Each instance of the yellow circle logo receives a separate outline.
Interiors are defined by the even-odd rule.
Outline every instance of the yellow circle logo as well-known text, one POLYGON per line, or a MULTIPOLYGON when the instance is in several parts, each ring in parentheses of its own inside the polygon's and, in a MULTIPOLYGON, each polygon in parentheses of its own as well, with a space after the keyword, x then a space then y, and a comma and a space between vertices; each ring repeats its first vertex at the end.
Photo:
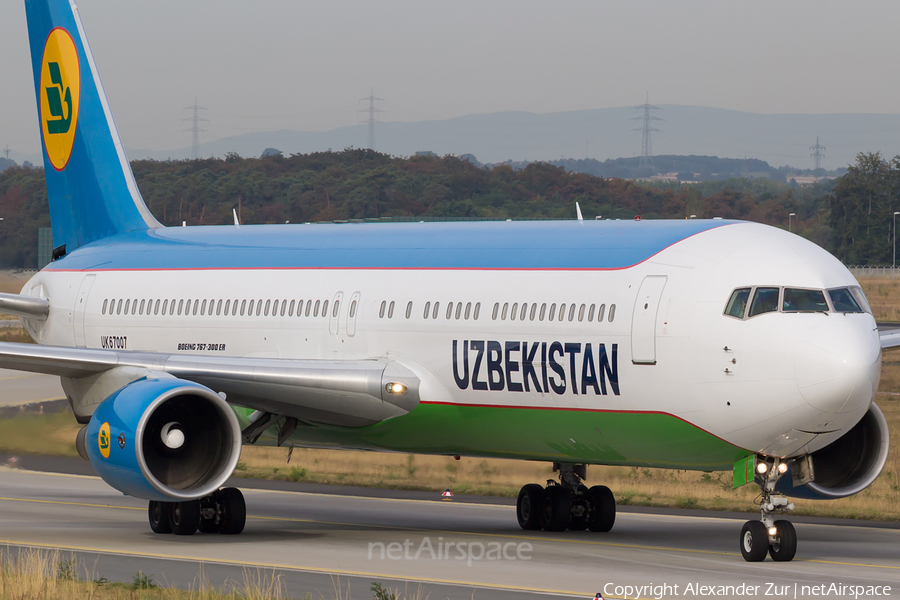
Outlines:
POLYGON ((80 68, 77 50, 73 38, 66 29, 56 28, 50 32, 45 45, 42 62, 39 92, 40 100, 40 114, 43 142, 52 166, 58 171, 62 171, 68 164, 72 151, 77 124, 80 96, 80 68))
POLYGON ((108 422, 104 422, 100 429, 98 436, 98 447, 103 458, 108 458, 110 454, 111 442, 110 426, 109 426, 108 422))

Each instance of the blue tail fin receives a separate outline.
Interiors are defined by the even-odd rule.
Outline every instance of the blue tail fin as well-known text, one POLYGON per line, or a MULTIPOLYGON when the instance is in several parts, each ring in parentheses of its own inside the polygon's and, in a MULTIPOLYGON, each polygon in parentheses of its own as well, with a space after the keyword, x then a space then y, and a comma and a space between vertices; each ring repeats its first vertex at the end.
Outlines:
POLYGON ((65 244, 67 252, 93 241, 119 233, 161 226, 151 214, 142 199, 126 156, 82 26, 74 0, 25 0, 27 18, 54 245, 65 244))

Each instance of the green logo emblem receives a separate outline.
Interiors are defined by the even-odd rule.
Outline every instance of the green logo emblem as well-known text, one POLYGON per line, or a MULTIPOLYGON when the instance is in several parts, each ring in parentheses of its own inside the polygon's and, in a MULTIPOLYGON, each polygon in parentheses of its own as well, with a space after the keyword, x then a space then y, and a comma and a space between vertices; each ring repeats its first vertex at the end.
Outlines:
POLYGON ((49 111, 54 120, 47 119, 47 129, 49 134, 63 134, 68 132, 71 126, 73 112, 71 88, 63 86, 59 64, 51 61, 48 65, 52 86, 45 88, 47 97, 49 111), (67 106, 67 111, 63 111, 63 101, 67 106))
POLYGON ((101 431, 99 437, 99 446, 102 451, 108 451, 110 447, 110 437, 108 431, 101 431))

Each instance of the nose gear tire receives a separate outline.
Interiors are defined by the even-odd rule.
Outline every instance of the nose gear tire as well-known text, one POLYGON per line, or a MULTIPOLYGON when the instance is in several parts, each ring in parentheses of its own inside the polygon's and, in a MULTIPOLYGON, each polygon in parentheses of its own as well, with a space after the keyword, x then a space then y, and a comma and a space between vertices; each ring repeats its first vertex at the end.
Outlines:
POLYGON ((777 530, 777 537, 778 541, 770 545, 768 550, 771 557, 774 561, 790 561, 795 557, 797 546, 797 536, 794 527, 790 521, 782 520, 776 520, 773 525, 777 530))
POLYGON ((741 532, 740 545, 741 552, 744 559, 749 562, 760 562, 764 560, 769 550, 769 542, 768 533, 765 525, 760 521, 749 521, 744 524, 741 532))

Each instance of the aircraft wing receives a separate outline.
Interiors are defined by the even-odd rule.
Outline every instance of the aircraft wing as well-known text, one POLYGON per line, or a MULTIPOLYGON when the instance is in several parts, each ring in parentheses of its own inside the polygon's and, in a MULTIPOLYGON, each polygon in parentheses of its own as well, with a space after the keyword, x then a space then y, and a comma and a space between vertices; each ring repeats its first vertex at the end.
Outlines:
POLYGON ((900 347, 900 328, 896 329, 880 330, 879 332, 882 349, 889 349, 897 347, 900 347))
POLYGON ((123 373, 124 385, 149 374, 162 373, 204 385, 218 393, 224 393, 228 402, 273 415, 291 417, 304 422, 354 427, 372 424, 410 412, 419 402, 419 379, 411 370, 398 362, 384 359, 335 361, 206 356, 62 347, 0 342, 0 367, 60 376, 67 392, 88 389, 99 375, 117 370, 123 373))

